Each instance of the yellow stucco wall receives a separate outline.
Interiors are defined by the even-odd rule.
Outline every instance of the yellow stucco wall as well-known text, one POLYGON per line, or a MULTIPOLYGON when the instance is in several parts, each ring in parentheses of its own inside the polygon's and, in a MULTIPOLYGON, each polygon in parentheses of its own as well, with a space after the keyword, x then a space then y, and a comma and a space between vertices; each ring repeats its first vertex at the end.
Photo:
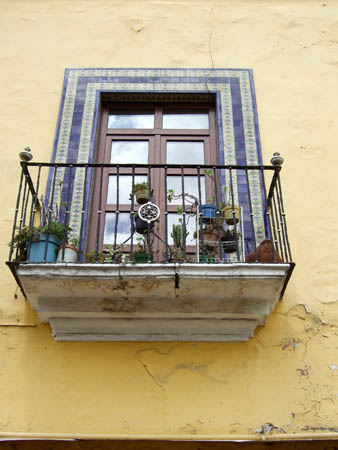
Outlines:
POLYGON ((338 266, 336 177, 338 125, 338 2, 334 0, 200 0, 79 0, 75 1, 49 0, 0 0, 0 73, 1 229, 0 366, 0 432, 80 434, 106 434, 120 436, 215 437, 248 435, 255 438, 264 423, 274 423, 276 433, 299 433, 309 436, 313 433, 338 433, 338 266), (23 298, 5 264, 20 171, 17 154, 27 145, 31 147, 36 161, 49 161, 52 147, 65 67, 212 67, 253 68, 254 73, 264 161, 268 163, 273 152, 280 151, 285 159, 282 175, 289 234, 296 268, 283 300, 262 328, 246 343, 58 343, 53 340, 49 326, 41 324, 23 298))

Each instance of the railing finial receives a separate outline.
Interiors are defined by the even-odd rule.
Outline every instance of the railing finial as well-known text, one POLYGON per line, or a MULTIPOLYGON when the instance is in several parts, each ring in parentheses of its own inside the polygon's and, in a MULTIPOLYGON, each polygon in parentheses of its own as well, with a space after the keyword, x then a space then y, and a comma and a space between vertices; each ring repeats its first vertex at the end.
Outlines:
POLYGON ((23 151, 19 153, 19 158, 20 156, 21 161, 29 162, 33 157, 30 147, 26 147, 23 151))
POLYGON ((275 152, 274 151, 273 156, 270 161, 271 161, 271 164, 275 166, 281 166, 283 164, 284 160, 284 158, 280 156, 280 154, 279 152, 275 152))

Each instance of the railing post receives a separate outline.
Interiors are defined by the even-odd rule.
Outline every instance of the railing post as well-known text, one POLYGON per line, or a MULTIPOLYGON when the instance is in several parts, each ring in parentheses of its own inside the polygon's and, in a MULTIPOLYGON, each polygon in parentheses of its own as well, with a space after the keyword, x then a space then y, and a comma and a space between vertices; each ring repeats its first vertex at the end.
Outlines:
POLYGON ((291 250, 290 247, 287 230, 287 223, 286 225, 284 206, 283 202, 282 191, 279 172, 278 174, 277 193, 277 197, 278 195, 278 190, 279 192, 279 196, 281 212, 281 221, 282 225, 283 237, 284 243, 286 240, 286 245, 285 250, 289 251, 287 252, 289 257, 287 262, 292 262, 291 250))
POLYGON ((186 220, 185 201, 185 192, 184 173, 184 169, 182 165, 181 168, 181 178, 182 198, 182 213, 183 217, 182 221, 183 227, 183 241, 184 245, 183 254, 183 261, 186 262, 186 239, 187 235, 186 228, 186 220))
POLYGON ((18 195, 17 196, 16 206, 15 211, 14 220, 12 232, 12 237, 10 247, 9 260, 11 262, 14 249, 14 238, 16 233, 17 225, 17 218, 19 213, 19 209, 21 193, 23 180, 24 174, 24 168, 22 167, 20 179, 18 195))
MULTIPOLYGON (((268 225, 268 236, 270 236, 271 240, 272 254, 273 258, 273 262, 277 261, 276 255, 276 251, 274 246, 272 233, 271 228, 270 210, 271 208, 271 196, 273 192, 272 184, 276 173, 276 171, 280 170, 281 169, 276 167, 272 182, 271 183, 268 197, 266 201, 266 213, 268 225)), ((266 192, 266 187, 264 173, 264 168, 262 167, 260 169, 260 173, 262 178, 264 189, 265 194, 266 192)))
POLYGON ((245 169, 246 178, 247 184, 248 195, 249 209, 250 220, 252 229, 253 236, 254 250, 255 258, 255 262, 258 262, 258 258, 257 245, 255 229, 254 220, 254 216, 253 211, 251 198, 250 183, 249 178, 248 169, 245 169))
MULTIPOLYGON (((116 168, 116 212, 115 210, 116 216, 115 220, 114 235, 114 242, 113 247, 114 251, 116 251, 117 241, 117 235, 119 216, 119 206, 120 208, 119 201, 119 187, 120 183, 119 174, 119 165, 117 165, 116 168)), ((109 184, 109 174, 107 178, 109 184)))
POLYGON ((236 254, 237 252, 237 257, 238 263, 240 260, 239 241, 238 237, 236 221, 235 210, 234 196, 233 187, 232 169, 230 166, 229 170, 230 182, 230 187, 231 201, 233 220, 234 226, 235 240, 236 238, 237 247, 236 254))
POLYGON ((82 204, 81 215, 81 222, 80 229, 78 255, 78 261, 83 261, 84 247, 84 237, 83 239, 84 231, 84 218, 85 214, 86 190, 88 171, 88 165, 86 165, 84 169, 85 169, 84 179, 83 188, 83 192, 84 192, 82 204))
POLYGON ((102 198, 103 178, 103 166, 101 163, 100 168, 99 197, 99 202, 97 214, 97 226, 96 247, 96 253, 95 262, 98 262, 99 249, 100 243, 100 232, 102 208, 102 198))
POLYGON ((219 254, 219 262, 222 256, 221 234, 220 219, 220 202, 218 188, 217 175, 216 171, 216 167, 213 167, 213 171, 214 185, 215 193, 216 213, 217 233, 218 250, 219 254))
POLYGON ((164 211, 165 219, 165 261, 167 264, 169 255, 168 250, 168 211, 167 184, 167 167, 165 164, 164 171, 164 177, 165 197, 165 213, 164 211))

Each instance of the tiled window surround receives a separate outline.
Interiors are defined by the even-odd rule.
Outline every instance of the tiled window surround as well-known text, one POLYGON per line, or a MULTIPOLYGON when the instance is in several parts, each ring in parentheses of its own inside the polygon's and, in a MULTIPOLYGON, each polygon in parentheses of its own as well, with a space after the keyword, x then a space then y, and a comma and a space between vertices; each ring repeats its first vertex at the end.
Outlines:
MULTIPOLYGON (((246 69, 66 69, 58 122, 52 158, 52 162, 82 163, 93 162, 99 124, 101 98, 123 99, 123 95, 135 94, 149 100, 149 95, 160 97, 162 101, 167 99, 174 100, 176 93, 182 100, 182 96, 198 101, 199 94, 212 94, 216 99, 217 136, 220 159, 219 164, 253 165, 262 163, 256 103, 252 70, 246 69)), ((59 177, 64 180, 63 191, 68 193, 68 183, 71 183, 72 200, 70 224, 75 234, 79 236, 83 195, 88 206, 90 186, 87 184, 84 191, 80 172, 76 179, 67 180, 67 173, 59 172, 59 177)), ((250 183, 254 186, 251 191, 251 201, 256 212, 262 212, 254 216, 256 240, 260 242, 265 239, 263 218, 264 198, 263 187, 257 174, 251 173, 250 183)), ((252 227, 248 218, 249 208, 247 194, 246 181, 238 177, 234 180, 235 200, 243 206, 244 216, 244 231, 246 238, 247 252, 251 252, 252 234, 252 227)), ((89 219, 85 216, 85 223, 89 219)))

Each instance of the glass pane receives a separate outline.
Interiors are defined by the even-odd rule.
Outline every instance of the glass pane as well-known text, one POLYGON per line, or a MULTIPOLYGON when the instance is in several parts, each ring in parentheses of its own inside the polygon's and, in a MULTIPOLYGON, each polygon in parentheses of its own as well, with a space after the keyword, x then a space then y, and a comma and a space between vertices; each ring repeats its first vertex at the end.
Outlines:
MULTIPOLYGON (((189 245, 196 245, 196 240, 193 236, 195 231, 196 231, 196 215, 194 214, 190 215, 186 214, 186 230, 188 234, 187 233, 186 240, 186 244, 189 245)), ((183 217, 182 215, 177 215, 179 214, 171 213, 173 214, 168 214, 168 243, 169 245, 173 245, 173 240, 171 236, 172 228, 173 224, 178 224, 179 222, 180 224, 179 219, 183 217)))
MULTIPOLYGON (((120 213, 119 216, 117 230, 117 238, 116 243, 121 243, 125 241, 131 234, 131 230, 130 217, 129 213, 120 213)), ((115 213, 106 213, 105 218, 104 236, 103 243, 106 244, 114 244, 115 227, 116 215, 115 213)))
POLYGON ((148 164, 148 155, 149 141, 139 141, 135 140, 133 141, 123 140, 120 141, 112 141, 111 148, 111 155, 110 162, 114 164, 122 163, 129 164, 148 164))
POLYGON ((204 141, 167 141, 167 164, 204 164, 204 141))
POLYGON ((170 129, 209 129, 209 117, 208 113, 200 114, 188 114, 184 113, 178 114, 170 114, 165 113, 163 116, 163 128, 170 129))
MULTIPOLYGON (((119 204, 131 204, 131 201, 129 197, 132 191, 132 176, 119 176, 119 204)), ((109 176, 108 190, 107 195, 107 204, 117 204, 117 176, 109 176)), ((134 176, 134 184, 147 181, 147 176, 134 176)))
POLYGON ((140 129, 145 128, 150 129, 154 128, 154 114, 151 113, 147 114, 110 114, 108 120, 108 128, 131 128, 135 129, 136 128, 140 129))
MULTIPOLYGON (((198 178, 193 176, 184 176, 184 189, 185 193, 192 194, 199 202, 198 182, 198 178)), ((167 190, 172 189, 177 197, 179 195, 182 193, 182 182, 180 176, 167 176, 167 190)), ((205 177, 200 176, 201 192, 201 200, 202 204, 205 203, 205 177)), ((176 204, 182 205, 182 196, 177 199, 173 199, 169 204, 178 205, 176 204)), ((193 202, 194 200, 187 197, 185 200, 185 205, 187 206, 193 202)))

